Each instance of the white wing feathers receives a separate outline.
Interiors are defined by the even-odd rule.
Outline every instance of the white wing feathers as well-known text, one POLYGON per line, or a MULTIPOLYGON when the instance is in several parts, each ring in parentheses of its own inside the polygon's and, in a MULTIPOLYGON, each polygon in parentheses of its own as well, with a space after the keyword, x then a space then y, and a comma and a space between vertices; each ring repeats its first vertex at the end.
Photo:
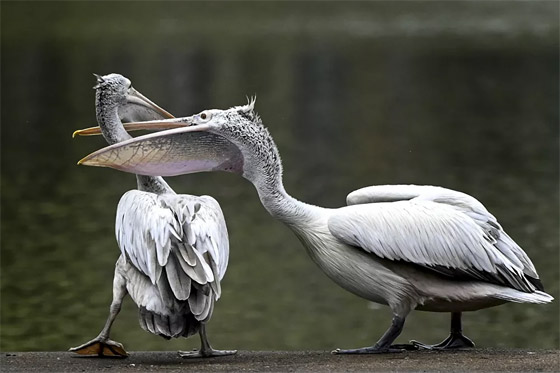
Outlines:
POLYGON ((192 235, 194 242, 190 245, 195 245, 201 255, 208 253, 213 260, 207 264, 211 265, 216 264, 216 272, 219 280, 222 280, 227 268, 227 264, 229 259, 229 245, 227 229, 224 216, 218 203, 214 198, 207 196, 201 196, 196 198, 200 203, 204 203, 206 208, 197 210, 196 215, 197 218, 193 220, 191 226, 192 235))
MULTIPOLYGON (((152 284, 158 285, 162 298, 166 298, 166 284, 160 280, 165 275, 173 296, 178 300, 188 300, 192 313, 200 320, 212 313, 213 301, 220 297, 220 281, 223 277, 227 266, 229 246, 224 218, 217 202, 210 197, 198 197, 171 194, 157 195, 136 190, 131 190, 123 195, 117 208, 116 227, 117 240, 122 253, 132 265, 149 278, 152 284), (213 291, 215 299, 210 299, 210 287, 213 291)), ((169 299, 162 300, 170 304, 169 299)))
POLYGON ((483 280, 510 286, 519 290, 530 292, 534 291, 538 277, 535 268, 525 253, 502 229, 493 215, 488 212, 481 203, 469 195, 440 187, 405 185, 367 187, 350 193, 347 198, 348 204, 353 206, 342 208, 329 219, 329 228, 334 236, 351 245, 359 247, 378 256, 392 260, 402 260, 417 264, 451 277, 483 280))

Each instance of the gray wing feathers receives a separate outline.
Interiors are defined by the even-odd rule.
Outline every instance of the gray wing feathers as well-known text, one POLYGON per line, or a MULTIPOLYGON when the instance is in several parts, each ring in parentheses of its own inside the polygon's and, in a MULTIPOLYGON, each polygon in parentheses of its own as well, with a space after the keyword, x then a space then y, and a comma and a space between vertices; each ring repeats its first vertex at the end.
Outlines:
MULTIPOLYGON (((219 282, 224 276, 229 255, 229 245, 224 217, 218 204, 213 198, 170 194, 160 195, 134 190, 128 192, 122 197, 117 210, 116 229, 117 239, 123 255, 160 290, 163 303, 170 307, 174 304, 174 300, 188 300, 189 307, 194 307, 193 313, 197 320, 206 320, 211 314, 214 300, 219 298, 221 291, 219 282), (204 289, 203 294, 196 288, 204 289)), ((150 331, 157 330, 158 326, 146 316, 143 322, 150 331)))
POLYGON ((187 336, 194 334, 198 331, 199 323, 194 320, 191 321, 189 317, 183 314, 167 315, 162 315, 149 311, 142 307, 139 307, 139 319, 141 327, 145 330, 151 333, 162 336, 166 338, 178 337, 182 335, 187 336))
POLYGON ((166 272, 168 281, 171 288, 176 299, 180 300, 184 300, 188 299, 191 292, 191 277, 183 269, 175 255, 171 255, 165 267, 166 272))
POLYGON ((510 261, 517 267, 522 268, 525 274, 534 278, 538 279, 539 277, 533 264, 530 260, 527 255, 509 236, 502 228, 495 217, 477 200, 473 197, 463 193, 443 188, 432 187, 431 192, 424 195, 420 195, 416 200, 426 200, 449 205, 454 207, 468 216, 480 226, 485 233, 485 239, 487 240, 510 261))
POLYGON ((409 185, 377 185, 362 188, 351 192, 347 197, 347 205, 352 205, 369 203, 386 202, 405 200, 409 200, 416 197, 427 188, 438 188, 436 187, 432 187, 409 185))
POLYGON ((480 202, 473 197, 465 193, 437 186, 421 185, 376 185, 362 188, 352 192, 347 197, 347 204, 351 205, 382 202, 391 202, 417 199, 437 202, 444 204, 452 205, 462 210, 474 219, 481 220, 489 219, 496 223, 496 220, 486 209, 480 202))
POLYGON ((229 244, 227 228, 223 214, 218 203, 214 198, 207 196, 200 196, 200 201, 208 208, 201 208, 196 214, 197 219, 192 222, 192 229, 197 241, 195 245, 201 254, 209 253, 216 265, 217 273, 217 279, 222 280, 225 274, 229 257, 229 244))
POLYGON ((533 278, 539 279, 539 275, 537 274, 536 269, 531 261, 527 255, 522 249, 521 247, 516 244, 506 232, 501 231, 499 237, 496 241, 495 246, 510 259, 515 262, 520 264, 523 269, 524 274, 533 278))
POLYGON ((190 296, 188 300, 189 304, 189 307, 194 316, 199 320, 203 320, 208 314, 210 308, 210 304, 213 300, 210 294, 209 290, 199 288, 197 291, 193 292, 191 298, 190 296))
POLYGON ((510 286, 523 291, 535 291, 534 287, 524 276, 522 267, 519 260, 512 261, 508 257, 510 250, 505 254, 495 246, 496 239, 473 219, 455 206, 424 199, 417 198, 410 201, 402 201, 387 203, 373 203, 344 207, 329 219, 328 226, 334 236, 351 245, 359 247, 382 258, 407 261, 453 277, 463 277, 496 282, 510 286))
POLYGON ((348 205, 382 202, 388 202, 405 200, 430 201, 445 205, 451 206, 472 219, 484 232, 484 239, 493 245, 495 251, 499 251, 513 265, 518 268, 522 268, 525 275, 539 280, 539 277, 533 264, 525 252, 507 234, 502 228, 495 217, 475 198, 467 194, 437 186, 397 185, 381 185, 362 188, 352 192, 347 197, 348 205))
POLYGON ((161 267, 167 263, 171 248, 171 237, 179 237, 178 226, 174 220, 172 211, 161 206, 154 194, 133 190, 124 194, 120 201, 117 209, 116 228, 117 241, 123 255, 132 261, 134 266, 150 278, 152 284, 156 284, 161 274, 161 267))
POLYGON ((199 284, 205 284, 210 281, 213 281, 214 279, 213 275, 207 264, 205 263, 197 249, 192 250, 196 257, 195 261, 195 265, 191 266, 186 261, 182 260, 179 261, 181 267, 184 272, 196 282, 199 284))
MULTIPOLYGON (((215 295, 215 300, 219 299, 221 295, 221 281, 217 276, 214 281, 210 283, 210 285, 215 295)), ((214 273, 218 273, 217 265, 216 265, 215 261, 206 254, 209 263, 210 263, 212 270, 214 273)))
POLYGON ((177 244, 177 248, 183 260, 190 266, 195 266, 196 264, 197 257, 195 253, 194 254, 194 249, 192 245, 188 243, 184 243, 180 242, 177 244))

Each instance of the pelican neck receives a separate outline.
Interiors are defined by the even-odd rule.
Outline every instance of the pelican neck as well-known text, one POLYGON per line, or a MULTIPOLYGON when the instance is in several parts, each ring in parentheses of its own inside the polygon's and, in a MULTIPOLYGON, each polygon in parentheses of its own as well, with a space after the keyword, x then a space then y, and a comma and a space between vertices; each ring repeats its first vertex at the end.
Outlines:
POLYGON ((107 142, 111 145, 128 140, 132 138, 124 128, 119 117, 118 106, 115 102, 105 102, 110 99, 99 91, 96 97, 96 117, 103 136, 107 142))
MULTIPOLYGON (((253 183, 258 193, 261 202, 270 215, 288 225, 296 227, 302 224, 311 223, 325 216, 324 211, 327 209, 300 201, 293 197, 285 190, 282 179, 281 170, 281 163, 279 167, 274 169, 280 172, 269 174, 261 181, 253 183)), ((280 162, 280 158, 277 158, 278 162, 280 162)))

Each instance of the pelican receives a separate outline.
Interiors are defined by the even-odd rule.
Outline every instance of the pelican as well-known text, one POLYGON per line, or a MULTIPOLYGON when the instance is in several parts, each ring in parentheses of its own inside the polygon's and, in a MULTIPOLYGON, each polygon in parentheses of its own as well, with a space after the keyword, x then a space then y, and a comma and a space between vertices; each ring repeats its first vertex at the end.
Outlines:
MULTIPOLYGON (((139 319, 141 327, 145 330, 168 339, 189 336, 198 333, 202 342, 200 350, 179 352, 182 357, 204 357, 228 355, 237 352, 216 350, 211 347, 206 334, 206 323, 210 320, 214 306, 221 293, 220 283, 226 271, 229 254, 229 243, 226 225, 222 211, 217 201, 209 196, 194 196, 175 193, 162 177, 137 175, 138 189, 129 191, 123 195, 117 207, 116 220, 116 238, 122 253, 116 263, 113 285, 113 299, 105 326, 95 339, 69 350, 80 354, 106 356, 128 356, 122 344, 109 339, 110 329, 120 309, 124 297, 128 293, 139 308, 139 319)), ((108 143, 115 144, 132 138, 122 125, 120 118, 172 118, 174 117, 132 88, 130 80, 117 73, 97 77, 96 94, 96 115, 99 126, 75 132, 74 135, 93 135, 101 132, 108 143)))
POLYGON ((547 303, 553 300, 544 290, 534 266, 526 254, 502 228, 494 216, 476 199, 464 193, 436 186, 394 185, 369 186, 352 192, 347 196, 347 206, 333 209, 315 206, 298 201, 285 191, 282 181, 282 164, 276 145, 255 110, 253 98, 248 104, 224 110, 207 110, 193 116, 152 122, 155 127, 173 123, 188 126, 146 135, 101 149, 83 158, 78 164, 108 167, 141 174, 170 176, 203 171, 226 171, 240 174, 255 186, 262 204, 269 213, 292 229, 312 259, 326 275, 343 288, 367 300, 389 306, 393 315, 390 327, 374 345, 362 348, 333 350, 337 354, 374 354, 422 348, 441 349, 471 347, 475 344, 462 333, 461 312, 473 311, 509 302, 526 303, 547 303), (409 344, 392 345, 403 329, 407 315, 414 309, 427 311, 451 313, 451 333, 443 342, 432 346, 413 341, 409 344))

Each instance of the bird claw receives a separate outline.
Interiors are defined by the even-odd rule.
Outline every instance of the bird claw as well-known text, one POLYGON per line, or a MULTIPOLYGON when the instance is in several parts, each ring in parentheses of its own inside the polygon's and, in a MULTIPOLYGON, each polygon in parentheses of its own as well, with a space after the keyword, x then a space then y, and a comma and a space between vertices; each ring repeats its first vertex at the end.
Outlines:
POLYGON ((94 339, 79 346, 75 347, 69 349, 70 352, 74 352, 81 355, 87 355, 91 356, 96 355, 100 357, 118 357, 123 358, 128 357, 128 353, 125 351, 124 347, 121 343, 107 339, 97 337, 94 339))

